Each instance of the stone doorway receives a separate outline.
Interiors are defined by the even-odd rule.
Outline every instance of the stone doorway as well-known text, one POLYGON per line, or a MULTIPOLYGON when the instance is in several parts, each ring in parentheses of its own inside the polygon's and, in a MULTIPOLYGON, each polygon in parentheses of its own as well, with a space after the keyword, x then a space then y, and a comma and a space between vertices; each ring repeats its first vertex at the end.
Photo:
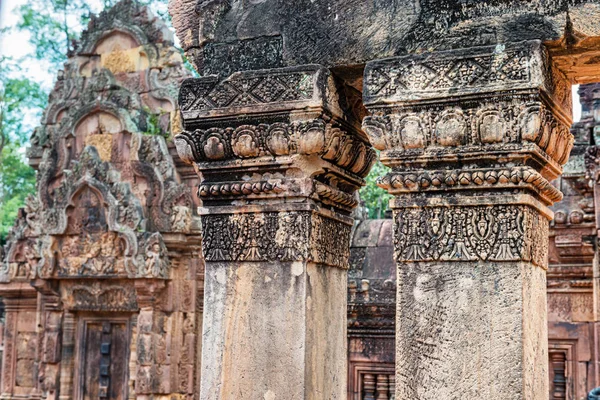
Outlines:
POLYGON ((123 400, 127 398, 128 388, 128 372, 130 337, 130 326, 128 317, 94 316, 84 316, 79 319, 77 330, 78 343, 77 354, 77 363, 80 367, 76 372, 76 385, 74 399, 79 400, 123 400))

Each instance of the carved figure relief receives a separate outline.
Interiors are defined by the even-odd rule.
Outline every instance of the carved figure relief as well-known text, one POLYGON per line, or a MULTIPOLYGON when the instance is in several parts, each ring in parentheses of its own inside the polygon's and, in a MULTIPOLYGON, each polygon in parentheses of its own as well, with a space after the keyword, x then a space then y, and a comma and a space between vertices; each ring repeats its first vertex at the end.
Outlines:
MULTIPOLYGON (((2 397, 36 397, 101 398, 134 398, 135 369, 143 377, 143 367, 129 354, 135 354, 137 342, 135 322, 142 309, 155 313, 166 309, 170 319, 182 318, 186 303, 178 300, 195 292, 202 277, 201 263, 196 260, 198 272, 176 266, 189 264, 200 253, 199 224, 192 191, 196 178, 181 170, 173 156, 173 144, 166 139, 176 127, 170 125, 179 111, 176 93, 188 73, 164 23, 152 15, 149 9, 132 0, 122 0, 113 8, 91 18, 90 24, 68 59, 51 94, 40 126, 34 133, 27 153, 37 173, 36 193, 28 199, 10 236, 0 268, 0 295, 23 292, 23 299, 17 298, 18 306, 7 312, 6 361, 11 367, 3 370, 2 397), (19 327, 30 323, 44 327, 30 334, 19 327), (17 348, 17 342, 27 344, 27 348, 17 348)), ((188 379, 182 393, 178 383, 188 378, 198 360, 195 352, 190 354, 188 369, 180 374, 176 366, 170 371, 168 352, 171 347, 180 348, 184 339, 175 332, 176 324, 160 325, 158 319, 149 324, 165 350, 164 365, 148 372, 147 391, 142 393, 169 397, 194 394, 194 381, 188 379)))
POLYGON ((397 242, 396 255, 397 261, 474 261, 478 260, 501 261, 530 261, 537 265, 544 266, 545 236, 548 228, 543 216, 524 206, 475 206, 471 207, 428 207, 421 209, 402 208, 395 213, 397 242))

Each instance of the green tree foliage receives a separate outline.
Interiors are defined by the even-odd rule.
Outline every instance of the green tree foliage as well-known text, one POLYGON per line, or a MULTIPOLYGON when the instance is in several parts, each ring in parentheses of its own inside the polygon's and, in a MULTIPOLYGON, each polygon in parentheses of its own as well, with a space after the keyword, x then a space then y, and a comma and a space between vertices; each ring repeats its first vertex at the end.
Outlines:
POLYGON ((377 161, 369 174, 366 178, 366 186, 361 189, 360 194, 361 199, 364 204, 363 205, 367 210, 370 219, 378 219, 383 218, 386 211, 389 207, 389 201, 391 198, 387 191, 377 186, 377 179, 385 175, 389 170, 389 168, 384 166, 380 161, 377 161))
POLYGON ((2 244, 13 222, 18 210, 23 204, 27 195, 33 193, 35 186, 35 171, 26 164, 24 156, 24 146, 27 142, 32 118, 36 122, 47 102, 47 95, 41 88, 39 84, 23 77, 19 77, 15 72, 17 64, 12 60, 5 57, 0 59, 0 244, 2 244))

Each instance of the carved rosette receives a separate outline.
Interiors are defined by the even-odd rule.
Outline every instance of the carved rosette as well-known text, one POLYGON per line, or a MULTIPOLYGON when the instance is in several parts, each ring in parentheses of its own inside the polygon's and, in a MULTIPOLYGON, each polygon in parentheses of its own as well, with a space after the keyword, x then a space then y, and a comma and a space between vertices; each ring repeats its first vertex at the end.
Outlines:
POLYGON ((543 46, 537 41, 416 55, 376 61, 368 64, 365 72, 364 101, 372 115, 364 119, 363 126, 375 148, 382 151, 381 160, 393 169, 379 181, 379 185, 398 197, 393 203, 396 219, 397 261, 528 261, 540 266, 546 265, 545 249, 533 248, 531 243, 546 242, 547 228, 543 219, 553 217, 546 207, 562 199, 562 193, 549 183, 561 173, 575 140, 570 132, 570 87, 562 74, 553 69, 543 46))
POLYGON ((335 81, 328 71, 320 66, 309 65, 298 67, 237 73, 222 81, 215 77, 196 79, 185 81, 180 92, 180 103, 185 131, 175 138, 178 153, 183 160, 196 166, 202 179, 197 193, 203 201, 204 252, 207 261, 311 261, 346 268, 348 255, 347 247, 351 222, 348 216, 357 203, 355 196, 377 156, 354 119, 338 105, 335 81), (339 241, 333 243, 322 233, 324 229, 333 232, 339 231, 339 241))

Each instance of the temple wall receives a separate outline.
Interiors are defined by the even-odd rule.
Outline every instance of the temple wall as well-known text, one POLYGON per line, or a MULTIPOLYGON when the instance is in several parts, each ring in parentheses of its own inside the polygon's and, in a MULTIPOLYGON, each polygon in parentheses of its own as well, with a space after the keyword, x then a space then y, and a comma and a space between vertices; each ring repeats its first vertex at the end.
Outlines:
POLYGON ((0 273, 0 294, 6 307, 1 399, 182 399, 193 398, 198 391, 201 348, 198 338, 202 329, 204 265, 200 245, 199 221, 195 210, 200 201, 194 192, 198 177, 174 158, 173 136, 181 130, 177 100, 177 89, 189 74, 165 24, 133 1, 125 0, 93 18, 77 43, 57 79, 40 127, 34 133, 28 153, 31 165, 38 171, 36 194, 28 199, 12 231, 0 273))

